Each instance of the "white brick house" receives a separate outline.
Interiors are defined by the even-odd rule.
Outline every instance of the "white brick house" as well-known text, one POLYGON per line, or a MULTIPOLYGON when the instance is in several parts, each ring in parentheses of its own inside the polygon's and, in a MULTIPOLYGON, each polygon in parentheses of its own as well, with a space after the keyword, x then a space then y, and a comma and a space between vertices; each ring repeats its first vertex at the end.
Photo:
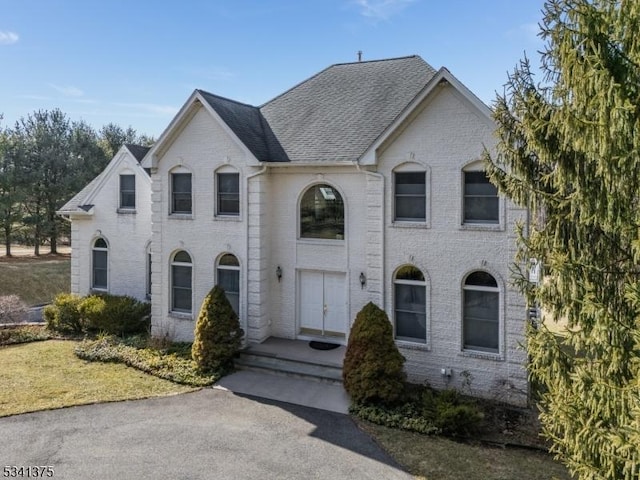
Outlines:
POLYGON ((470 387, 474 394, 524 405, 528 399, 523 344, 527 310, 523 298, 509 285, 510 267, 515 251, 514 224, 527 221, 527 212, 501 197, 485 178, 479 158, 483 150, 495 144, 490 110, 444 68, 436 71, 417 56, 394 59, 333 65, 258 108, 196 90, 139 165, 131 151, 122 149, 103 173, 60 211, 72 219, 72 291, 83 295, 95 288, 91 280, 105 274, 95 271, 96 238, 106 239, 108 291, 144 297, 150 284, 153 333, 183 340, 193 340, 195 320, 203 298, 216 282, 222 285, 237 310, 248 343, 261 342, 271 336, 292 339, 326 338, 345 344, 355 314, 370 300, 388 312, 410 379, 440 387, 470 387), (115 200, 123 196, 119 169, 125 166, 135 173, 136 215, 124 213, 115 200), (151 171, 151 183, 141 167, 151 171))

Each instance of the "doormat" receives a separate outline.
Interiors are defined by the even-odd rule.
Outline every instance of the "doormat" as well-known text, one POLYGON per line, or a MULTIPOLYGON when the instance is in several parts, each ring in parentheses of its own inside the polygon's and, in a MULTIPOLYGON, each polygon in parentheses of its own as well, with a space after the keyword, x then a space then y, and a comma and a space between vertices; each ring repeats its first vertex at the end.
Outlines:
POLYGON ((309 345, 312 349, 321 350, 331 350, 339 347, 340 345, 338 344, 325 342, 317 341, 311 341, 310 340, 309 345))

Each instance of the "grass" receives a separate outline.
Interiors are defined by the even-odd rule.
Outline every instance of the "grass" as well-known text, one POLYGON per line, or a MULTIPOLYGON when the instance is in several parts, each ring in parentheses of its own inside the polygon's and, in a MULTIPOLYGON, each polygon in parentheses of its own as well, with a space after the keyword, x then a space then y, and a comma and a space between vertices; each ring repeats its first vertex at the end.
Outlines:
POLYGON ((0 386, 0 416, 93 403, 145 398, 189 392, 195 389, 151 376, 121 364, 90 362, 83 361, 74 355, 74 349, 79 342, 71 341, 50 340, 0 348, 0 386))
POLYGON ((565 467, 553 459, 551 455, 541 452, 521 449, 497 448, 460 443, 442 437, 428 436, 358 421, 362 428, 376 439, 377 443, 412 474, 421 479, 430 480, 514 480, 529 480, 550 479, 567 480, 571 479, 565 467))
POLYGON ((46 256, 44 257, 0 257, 0 296, 15 294, 19 296, 26 305, 34 305, 48 303, 59 293, 70 291, 70 258, 61 256, 46 256))

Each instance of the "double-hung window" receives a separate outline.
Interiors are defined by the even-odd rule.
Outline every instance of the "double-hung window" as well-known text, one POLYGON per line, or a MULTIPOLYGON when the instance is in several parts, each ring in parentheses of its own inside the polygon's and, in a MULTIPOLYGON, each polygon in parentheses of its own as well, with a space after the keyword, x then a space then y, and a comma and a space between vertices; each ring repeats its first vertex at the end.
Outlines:
POLYGON ((499 224, 499 200, 497 188, 491 183, 484 171, 464 171, 464 215, 463 222, 466 224, 499 224))
POLYGON ((171 213, 178 214, 192 214, 192 177, 191 173, 173 173, 171 176, 171 213))
POLYGON ((401 268, 397 273, 394 280, 395 316, 395 338, 399 340, 420 343, 426 343, 427 330, 426 321, 426 284, 424 275, 418 268, 408 265, 401 268))
POLYGON ((136 198, 135 179, 135 175, 131 174, 121 174, 120 177, 120 198, 119 205, 120 209, 125 209, 132 210, 136 208, 136 198))
POLYGON ((239 173, 217 173, 217 214, 219 215, 238 216, 240 212, 240 200, 239 177, 239 173))
POLYGON ((463 288, 463 349, 495 353, 499 353, 499 290, 498 285, 494 277, 485 271, 475 271, 467 276, 463 288))
POLYGON ((426 176, 425 172, 416 171, 416 172, 394 172, 395 196, 395 213, 394 217, 395 221, 401 221, 424 222, 426 219, 426 176))
POLYGON ((171 311, 181 313, 192 313, 192 261, 190 255, 185 251, 178 251, 174 256, 171 263, 171 311))
POLYGON ((94 242, 92 249, 92 277, 91 288, 97 290, 108 290, 108 246, 104 238, 97 238, 94 242))
POLYGON ((228 300, 229 300, 235 313, 239 315, 240 281, 240 268, 238 260, 233 254, 224 254, 219 260, 217 268, 217 284, 222 287, 228 300))

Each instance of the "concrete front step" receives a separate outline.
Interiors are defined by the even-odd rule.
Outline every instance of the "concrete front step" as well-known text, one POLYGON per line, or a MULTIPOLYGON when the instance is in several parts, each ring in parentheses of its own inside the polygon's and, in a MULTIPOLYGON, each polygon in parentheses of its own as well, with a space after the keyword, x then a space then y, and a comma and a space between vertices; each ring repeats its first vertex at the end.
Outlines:
POLYGON ((324 382, 342 384, 342 370, 341 366, 335 365, 323 364, 310 361, 280 357, 276 357, 262 352, 246 352, 241 352, 240 356, 235 362, 236 367, 240 369, 263 371, 276 374, 291 376, 324 382))

